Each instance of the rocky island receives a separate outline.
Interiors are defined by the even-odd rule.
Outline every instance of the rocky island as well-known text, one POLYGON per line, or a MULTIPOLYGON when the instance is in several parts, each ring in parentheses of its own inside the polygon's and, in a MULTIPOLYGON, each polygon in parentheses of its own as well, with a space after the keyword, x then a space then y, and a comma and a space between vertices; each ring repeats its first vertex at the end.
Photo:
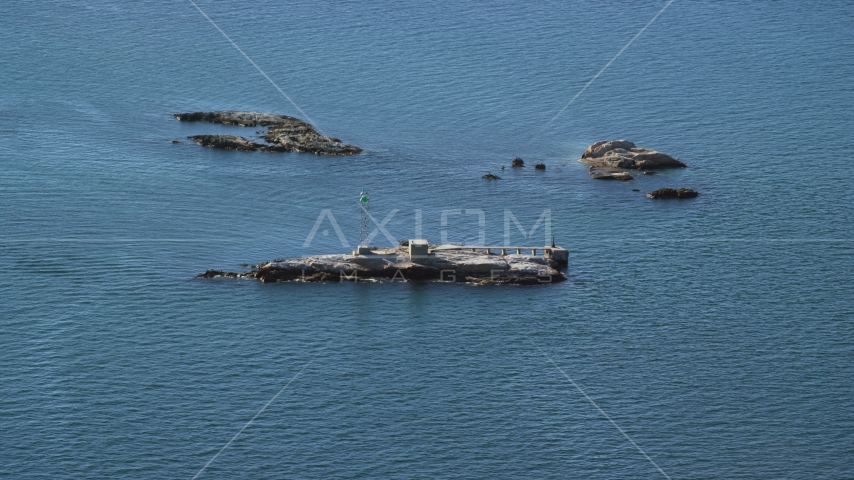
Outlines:
POLYGON ((309 124, 293 117, 269 113, 241 111, 214 111, 206 112, 179 113, 174 115, 178 120, 192 122, 196 121, 248 127, 267 127, 267 133, 262 137, 265 143, 257 143, 236 135, 197 135, 188 137, 199 145, 229 150, 279 152, 301 152, 330 155, 353 155, 361 153, 363 149, 350 145, 344 144, 341 140, 320 134, 309 124))
POLYGON ((560 247, 466 247, 454 245, 429 245, 423 240, 411 240, 396 248, 378 248, 360 247, 351 254, 331 254, 289 259, 280 259, 252 266, 249 271, 241 273, 210 270, 198 275, 197 278, 235 278, 256 279, 265 283, 278 282, 332 282, 369 280, 402 281, 418 280, 483 284, 504 284, 533 285, 554 283, 567 279, 559 269, 568 262, 567 250, 560 247))
POLYGON ((638 147, 632 142, 625 140, 616 140, 614 141, 599 141, 590 146, 583 154, 580 161, 604 169, 631 169, 644 170, 666 168, 682 168, 687 167, 684 163, 675 158, 658 151, 638 147))

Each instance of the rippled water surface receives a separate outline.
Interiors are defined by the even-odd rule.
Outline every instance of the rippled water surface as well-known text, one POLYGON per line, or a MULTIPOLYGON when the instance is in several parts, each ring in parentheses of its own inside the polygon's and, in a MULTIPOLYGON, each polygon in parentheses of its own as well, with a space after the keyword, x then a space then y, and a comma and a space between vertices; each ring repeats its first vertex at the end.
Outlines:
POLYGON ((189 2, 11 1, 0 16, 0 321, 0 476, 6 478, 191 478, 221 451, 198 478, 656 478, 842 478, 854 476, 854 219, 850 153, 854 147, 854 10, 848 2, 721 2, 676 0, 550 125, 549 121, 665 6, 665 2, 551 2, 470 4, 196 2, 325 132, 366 149, 357 157, 225 152, 185 143, 189 134, 255 130, 177 122, 171 112, 242 108, 302 116, 189 2), (327 219, 310 243, 305 240, 324 208, 331 212, 351 246, 359 240, 356 193, 369 189, 375 214, 394 238, 413 238, 419 210, 429 241, 476 242, 481 232, 490 244, 543 244, 546 224, 529 233, 546 209, 556 241, 570 250, 569 280, 558 285, 508 288, 416 283, 264 284, 248 281, 194 279, 198 272, 287 256, 346 251, 327 219), (691 168, 637 178, 633 184, 591 181, 578 158, 589 143, 623 137, 679 157, 691 168), (663 186, 695 188, 701 197, 685 201, 651 201, 644 193, 663 186), (547 171, 499 169, 515 156, 547 164, 547 171), (480 180, 486 171, 501 175, 501 181, 480 180))

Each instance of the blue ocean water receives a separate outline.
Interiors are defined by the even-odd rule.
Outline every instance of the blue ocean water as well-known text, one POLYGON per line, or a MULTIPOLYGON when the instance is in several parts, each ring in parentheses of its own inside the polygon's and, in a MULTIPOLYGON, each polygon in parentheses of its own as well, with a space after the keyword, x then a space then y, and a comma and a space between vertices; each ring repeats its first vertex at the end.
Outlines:
POLYGON ((254 130, 177 122, 170 113, 220 109, 260 110, 299 116, 299 112, 188 2, 18 1, 5 2, 0 23, 0 332, 0 476, 7 478, 192 478, 217 454, 198 478, 653 478, 665 472, 672 478, 849 478, 854 476, 854 215, 849 153, 854 147, 854 9, 849 2, 723 2, 676 0, 550 125, 549 121, 665 6, 665 2, 494 2, 488 5, 403 2, 196 2, 325 132, 366 149, 357 157, 227 152, 201 148, 185 140, 191 134, 254 130), (547 216, 557 242, 570 250, 569 280, 557 285, 510 288, 410 283, 274 284, 193 278, 199 272, 287 256, 346 251, 327 217, 309 243, 306 238, 325 209, 331 213, 351 246, 359 239, 356 196, 362 187, 372 193, 372 212, 396 240, 414 237, 419 214, 426 239, 473 243, 543 244, 547 216), (633 184, 591 181, 578 158, 589 143, 623 137, 679 157, 691 168, 637 178, 633 184), (644 193, 663 186, 695 188, 702 196, 690 201, 651 201, 644 193), (547 171, 499 169, 514 157, 547 164, 547 171), (501 181, 480 180, 485 172, 499 173, 501 181))

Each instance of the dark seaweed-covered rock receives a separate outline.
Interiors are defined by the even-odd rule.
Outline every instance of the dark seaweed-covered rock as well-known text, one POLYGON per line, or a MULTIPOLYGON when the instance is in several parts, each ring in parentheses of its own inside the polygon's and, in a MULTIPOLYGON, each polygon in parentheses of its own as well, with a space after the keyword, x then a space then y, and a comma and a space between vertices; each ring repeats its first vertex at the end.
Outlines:
POLYGON ((239 274, 234 272, 228 272, 216 270, 208 270, 203 273, 196 276, 196 278, 235 278, 239 276, 239 274))
POLYGON ((242 111, 213 111, 209 112, 202 112, 180 113, 174 115, 178 120, 192 122, 197 121, 230 125, 246 126, 247 127, 276 125, 291 120, 297 120, 290 117, 269 113, 242 111))
POLYGON ((360 148, 345 144, 339 139, 326 136, 319 133, 309 124, 293 117, 268 113, 240 111, 213 111, 205 112, 180 113, 174 115, 178 120, 191 122, 195 121, 252 127, 260 126, 267 127, 267 133, 262 137, 266 144, 252 143, 242 137, 230 135, 201 135, 190 138, 201 144, 196 138, 201 137, 229 137, 233 140, 240 139, 247 143, 240 148, 234 148, 237 144, 233 142, 209 142, 208 146, 219 148, 248 151, 255 150, 270 152, 301 152, 332 155, 353 155, 363 152, 360 148))
POLYGON ((647 193, 647 197, 654 199, 666 199, 679 198, 677 199, 693 198, 698 196, 698 192, 691 189, 681 188, 682 189, 662 188, 655 191, 647 193))
POLYGON ((519 168, 524 167, 524 162, 521 158, 517 157, 511 161, 511 167, 515 168, 519 168))
POLYGON ((202 146, 228 150, 251 151, 258 150, 264 146, 249 141, 246 138, 234 135, 198 135, 187 137, 202 146))
POLYGON ((341 281, 340 277, 338 277, 332 274, 324 272, 320 272, 312 275, 306 276, 302 281, 309 282, 332 282, 341 281))
POLYGON ((500 177, 490 173, 488 173, 482 176, 483 179, 492 180, 499 180, 502 178, 500 177))
POLYGON ((604 168, 638 169, 643 170, 661 168, 682 168, 687 167, 684 163, 675 158, 658 151, 636 147, 634 143, 626 140, 617 140, 613 141, 603 141, 597 142, 590 146, 583 154, 580 161, 604 168))
POLYGON ((402 280, 432 280, 440 277, 441 273, 439 269, 434 267, 417 264, 409 262, 385 265, 378 276, 394 280, 398 278, 402 280))
POLYGON ((534 168, 538 170, 545 170, 546 168, 545 164, 541 163, 538 163, 534 165, 534 168))

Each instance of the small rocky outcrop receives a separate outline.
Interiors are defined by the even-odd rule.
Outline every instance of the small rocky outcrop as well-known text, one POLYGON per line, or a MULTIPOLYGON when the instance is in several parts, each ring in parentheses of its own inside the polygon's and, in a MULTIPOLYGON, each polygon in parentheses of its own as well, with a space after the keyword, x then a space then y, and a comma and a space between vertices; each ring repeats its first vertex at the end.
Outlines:
POLYGON ((597 167, 606 168, 636 169, 641 170, 664 168, 682 168, 687 167, 684 163, 675 158, 658 151, 638 147, 632 142, 625 140, 616 140, 614 141, 603 141, 597 142, 590 146, 583 154, 580 161, 597 167))
POLYGON ((612 172, 610 173, 597 173, 591 174, 591 179, 610 180, 631 181, 635 179, 630 174, 623 172, 612 172))
POLYGON ((264 144, 251 142, 242 137, 231 135, 200 135, 189 137, 201 145, 227 149, 247 151, 286 152, 301 152, 330 155, 353 155, 363 152, 360 148, 345 144, 339 139, 321 135, 311 125, 296 118, 269 113, 240 111, 213 111, 205 112, 180 113, 174 115, 178 120, 192 122, 196 121, 248 127, 262 126, 267 128, 267 133, 263 136, 264 144))
POLYGON ((538 163, 534 165, 534 168, 538 170, 545 170, 546 168, 545 164, 541 163, 538 163))
POLYGON ((668 188, 663 188, 647 193, 647 197, 654 199, 678 199, 693 198, 698 196, 698 192, 691 189, 683 188, 678 189, 668 188))
POLYGON ((499 180, 502 178, 498 176, 490 173, 488 173, 482 176, 483 179, 492 180, 499 180))
POLYGON ((521 158, 517 157, 511 161, 511 167, 515 168, 519 168, 524 167, 524 162, 521 158))

